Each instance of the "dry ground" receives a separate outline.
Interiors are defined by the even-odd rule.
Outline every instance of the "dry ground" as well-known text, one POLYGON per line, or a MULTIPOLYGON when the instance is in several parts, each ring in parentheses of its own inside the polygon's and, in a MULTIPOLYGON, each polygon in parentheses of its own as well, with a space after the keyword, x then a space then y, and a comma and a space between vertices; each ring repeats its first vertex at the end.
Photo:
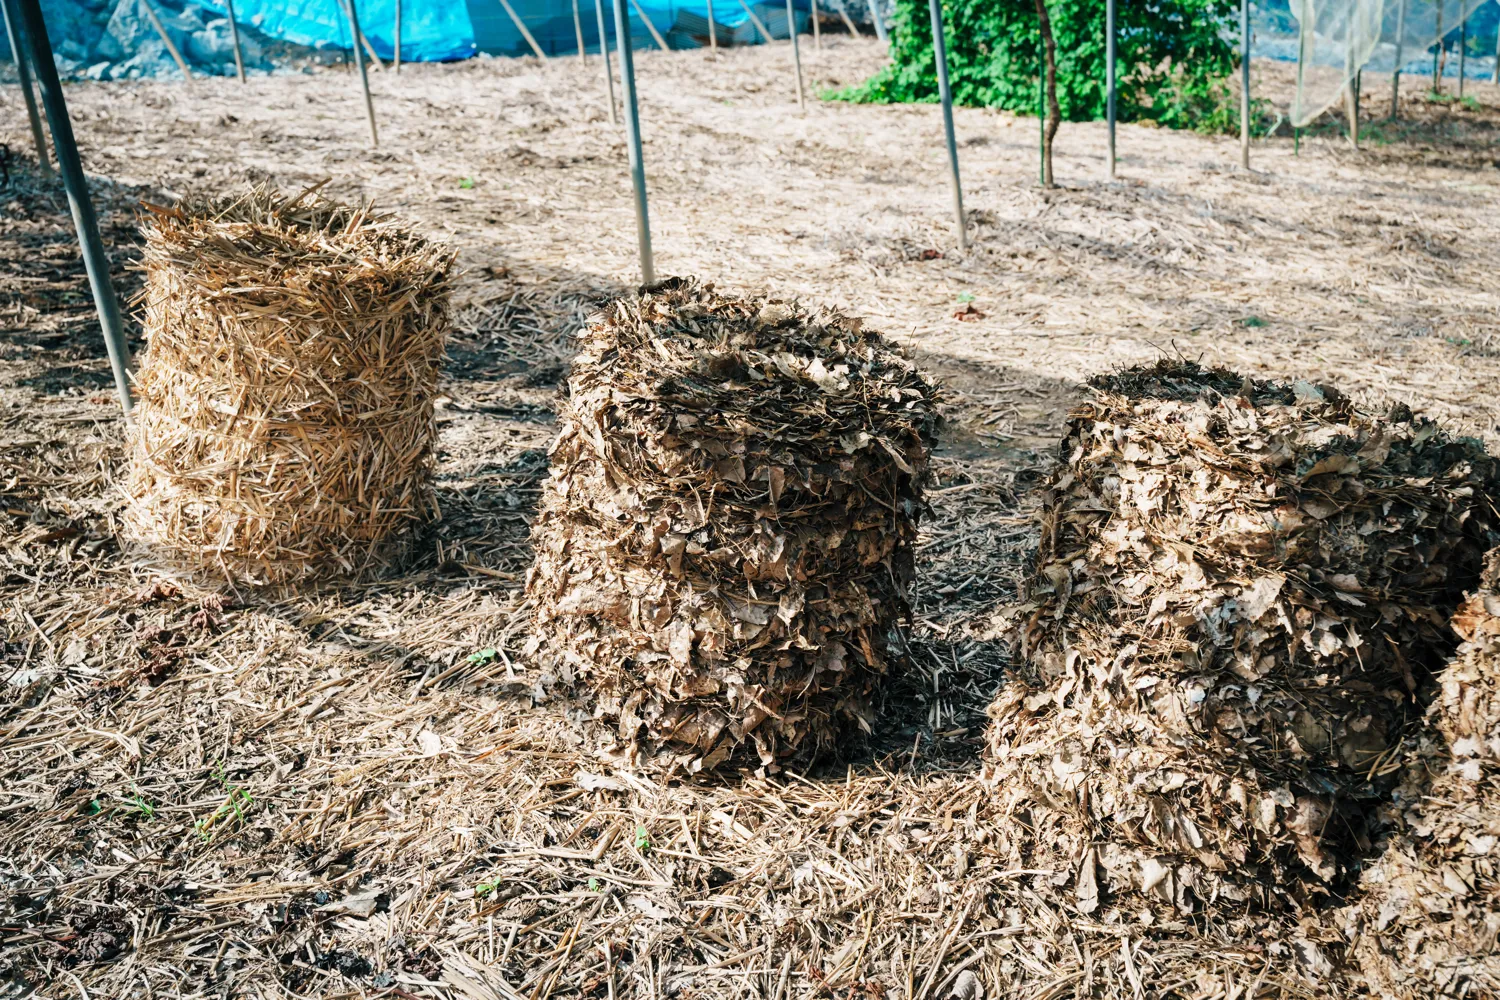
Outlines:
MULTIPOLYGON (((920 555, 922 590, 910 672, 895 684, 880 730, 846 757, 790 773, 693 784, 618 769, 579 706, 535 701, 536 678, 517 657, 527 530, 570 333, 602 298, 626 290, 638 275, 622 130, 607 123, 598 62, 477 61, 374 76, 383 145, 370 151, 352 77, 338 72, 254 80, 73 86, 68 95, 124 290, 134 290, 132 205, 269 178, 288 188, 328 179, 335 195, 372 198, 461 247, 465 267, 442 420, 440 493, 445 516, 409 574, 372 585, 277 598, 178 591, 118 548, 113 533, 122 431, 60 189, 20 169, 0 202, 0 880, 0 996, 101 997, 724 997, 930 1000, 979 983, 986 995, 1231 997, 1339 992, 1340 931, 1328 911, 1310 910, 1294 942, 1226 940, 1209 915, 1164 924, 1110 911, 1087 920, 1057 901, 1071 873, 1004 869, 989 848, 998 832, 976 779, 983 711, 1006 661, 993 616, 1016 593, 1032 537, 1027 507, 1078 381, 1099 370, 1172 352, 1408 403, 1496 443, 1500 344, 1494 287, 1500 268, 1495 88, 1476 84, 1477 109, 1416 102, 1358 153, 1330 133, 1255 145, 1255 173, 1239 171, 1235 141, 1122 126, 1118 181, 1104 183, 1102 126, 1063 127, 1054 192, 1036 187, 1035 121, 978 109, 957 112, 972 249, 955 249, 937 109, 791 102, 788 52, 783 48, 638 56, 658 271, 840 304, 908 344, 948 383, 951 422, 920 555)), ((883 58, 873 43, 838 38, 805 55, 811 77, 828 86, 862 80, 883 58)), ((0 140, 28 148, 19 95, 6 88, 0 140)), ((1262 76, 1285 92, 1283 67, 1262 76)))

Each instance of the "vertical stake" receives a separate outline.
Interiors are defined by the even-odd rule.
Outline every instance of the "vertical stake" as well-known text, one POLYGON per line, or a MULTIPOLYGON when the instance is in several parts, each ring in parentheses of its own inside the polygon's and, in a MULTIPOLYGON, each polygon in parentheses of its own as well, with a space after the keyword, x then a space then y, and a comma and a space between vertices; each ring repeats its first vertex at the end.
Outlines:
POLYGON ((1459 51, 1459 72, 1458 95, 1460 102, 1464 96, 1466 67, 1467 27, 1467 17, 1461 21, 1460 28, 1459 51))
POLYGON ((1108 154, 1107 175, 1112 181, 1116 175, 1116 41, 1116 0, 1106 0, 1106 112, 1108 136, 1108 154))
POLYGON ((805 103, 802 68, 800 60, 800 52, 793 0, 786 0, 786 6, 788 25, 794 64, 797 101, 799 109, 805 110, 805 103))
MULTIPOLYGON (((1390 117, 1395 120, 1399 114, 1399 103, 1400 81, 1403 64, 1404 27, 1408 0, 1400 0, 1395 42, 1395 65, 1392 82, 1392 96, 1390 117)), ((1500 71, 1500 60, 1497 60, 1497 71, 1500 71)))
POLYGON ((179 51, 171 40, 164 26, 156 12, 150 0, 142 0, 141 5, 154 29, 162 41, 187 82, 191 85, 194 79, 188 66, 179 51))
POLYGON ((882 17, 880 6, 881 0, 868 0, 869 8, 877 37, 881 42, 888 42, 888 33, 882 17))
POLYGON ((572 0, 572 10, 580 62, 586 64, 586 48, 582 31, 578 0, 572 0))
POLYGON ((1294 155, 1300 155, 1300 125, 1305 69, 1305 57, 1307 42, 1312 30, 1312 15, 1311 0, 1301 0, 1300 7, 1296 78, 1296 88, 1294 94, 1292 120, 1294 136, 1294 155))
POLYGON ((600 45, 606 83, 607 98, 609 109, 609 117, 611 125, 618 125, 618 119, 614 86, 605 21, 602 6, 604 0, 595 0, 595 5, 600 45))
POLYGON ((1436 13, 1436 24, 1437 42, 1433 57, 1433 92, 1441 94, 1441 69, 1440 58, 1444 50, 1443 39, 1444 34, 1442 14, 1443 10, 1442 0, 1437 0, 1435 5, 1436 13))
POLYGON ((1039 183, 1045 186, 1046 180, 1045 164, 1046 154, 1046 62, 1045 39, 1040 30, 1039 24, 1039 80, 1038 103, 1039 131, 1039 183))
POLYGON ((1500 23, 1497 23, 1496 40, 1496 60, 1493 72, 1492 82, 1500 86, 1500 23))
POLYGON ((1241 86, 1242 84, 1240 135, 1241 168, 1248 171, 1250 167, 1251 95, 1250 84, 1250 44, 1251 40, 1249 10, 1249 0, 1241 0, 1240 6, 1241 50, 1241 86))
POLYGON ((238 79, 242 84, 246 82, 246 77, 233 0, 225 0, 227 18, 229 22, 233 52, 238 79))
POLYGON ((968 245, 965 216, 962 199, 962 191, 956 142, 941 5, 940 0, 928 0, 932 25, 935 61, 950 170, 957 240, 960 249, 967 249, 968 245))
POLYGON ((399 73, 402 65, 402 0, 395 0, 394 23, 394 71, 399 73))
POLYGON ((27 56, 23 50, 20 34, 21 24, 19 13, 14 8, 15 0, 0 0, 0 6, 15 62, 37 155, 39 170, 42 175, 50 177, 52 173, 45 137, 36 103, 27 56))
POLYGON ((109 263, 99 232, 96 214, 91 199, 46 28, 38 0, 19 0, 34 68, 54 141, 59 170, 62 176, 122 408, 128 420, 132 405, 129 384, 129 357, 118 302, 110 275, 109 263))
POLYGON ((362 38, 359 26, 356 4, 358 0, 347 0, 347 14, 351 29, 353 52, 357 70, 360 77, 372 148, 379 146, 378 132, 368 80, 364 54, 360 44, 362 38))
POLYGON ((643 285, 655 284, 655 276, 649 224, 649 217, 635 82, 627 0, 614 0, 614 12, 626 124, 630 167, 634 193, 639 255, 643 285))
POLYGON ((818 0, 811 0, 811 18, 815 44, 815 50, 821 51, 820 24, 820 18, 818 6, 818 0))
POLYGON ((709 37, 711 52, 716 52, 717 48, 716 27, 716 23, 713 5, 713 0, 707 0, 707 6, 709 37))

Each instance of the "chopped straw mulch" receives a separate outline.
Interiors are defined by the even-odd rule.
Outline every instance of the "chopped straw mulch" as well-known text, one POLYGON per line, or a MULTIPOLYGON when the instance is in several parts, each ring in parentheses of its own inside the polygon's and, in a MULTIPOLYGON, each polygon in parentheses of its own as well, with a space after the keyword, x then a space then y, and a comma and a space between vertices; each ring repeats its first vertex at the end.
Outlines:
POLYGON ((1437 729, 1410 755, 1405 793, 1395 801, 1402 825, 1377 862, 1362 874, 1364 897, 1350 915, 1354 954, 1368 984, 1384 998, 1489 997, 1500 995, 1500 735, 1500 550, 1491 550, 1486 560, 1483 587, 1466 601, 1452 620, 1453 628, 1465 641, 1438 678, 1440 693, 1428 711, 1437 729))
POLYGON ((125 531, 167 563, 245 583, 280 584, 330 574, 360 574, 399 560, 415 527, 438 514, 432 492, 433 404, 448 328, 448 276, 454 253, 411 233, 394 219, 319 198, 312 188, 290 198, 263 186, 241 197, 155 211, 145 228, 143 322, 148 348, 136 379, 125 531))
POLYGON ((1376 420, 1327 387, 1261 382, 1187 363, 1163 362, 1091 380, 1093 399, 1073 410, 1045 507, 1036 577, 1021 627, 1023 670, 994 703, 988 783, 1015 822, 1017 862, 1039 869, 1067 864, 1080 910, 1114 922, 1143 911, 1161 921, 1204 920, 1225 926, 1229 940, 1254 941, 1266 913, 1306 918, 1345 892, 1380 831, 1379 810, 1398 779, 1400 749, 1422 719, 1418 697, 1450 647, 1445 621, 1478 577, 1480 556, 1494 538, 1496 463, 1472 440, 1457 440, 1407 411, 1376 420))
POLYGON ((673 279, 616 302, 582 332, 533 537, 537 558, 527 583, 538 617, 532 648, 566 680, 579 679, 597 695, 597 713, 617 720, 621 740, 673 745, 691 771, 719 765, 743 744, 752 743, 761 764, 827 748, 851 727, 870 732, 874 688, 902 656, 900 628, 911 612, 912 552, 937 422, 934 385, 902 354, 852 319, 776 300, 732 299, 689 280, 673 279))

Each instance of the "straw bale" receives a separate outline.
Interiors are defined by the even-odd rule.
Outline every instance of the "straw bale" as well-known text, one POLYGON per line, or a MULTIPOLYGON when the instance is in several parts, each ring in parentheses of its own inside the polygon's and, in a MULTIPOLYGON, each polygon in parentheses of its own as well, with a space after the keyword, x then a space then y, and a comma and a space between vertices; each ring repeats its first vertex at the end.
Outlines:
POLYGON ((1347 883, 1353 865, 1378 836, 1377 806, 1397 780, 1400 748, 1421 718, 1418 696, 1451 645, 1445 625, 1496 532, 1491 500, 1497 465, 1474 440, 1455 439, 1401 407, 1387 419, 1374 419, 1329 387, 1263 382, 1189 363, 1161 362, 1090 380, 1093 398, 1073 411, 1046 500, 1037 570, 1019 632, 1024 667, 991 707, 989 780, 1029 825, 1084 856, 1096 842, 1099 891, 1151 893, 1186 912, 1207 900, 1299 909, 1347 883))
POLYGON ((1383 997, 1500 996, 1500 811, 1500 549, 1487 555, 1483 587, 1467 599, 1451 623, 1464 642, 1439 677, 1439 694, 1427 712, 1436 732, 1410 756, 1407 793, 1399 799, 1404 821, 1377 862, 1362 874, 1363 898, 1353 912, 1354 954, 1371 989, 1383 997))
POLYGON ((734 299, 689 279, 672 279, 615 302, 581 333, 533 538, 537 556, 527 584, 538 611, 533 648, 592 691, 600 717, 615 719, 623 741, 645 736, 650 747, 673 743, 694 768, 717 765, 748 740, 764 765, 792 753, 825 747, 850 726, 870 727, 873 693, 897 653, 913 574, 912 549, 936 426, 935 387, 910 361, 855 319, 774 299, 734 299))
POLYGON ((390 217, 323 199, 311 190, 290 198, 262 186, 241 197, 154 211, 145 226, 143 324, 148 346, 137 376, 125 532, 171 565, 247 583, 280 584, 330 574, 361 574, 400 558, 420 523, 438 517, 431 486, 434 439, 433 400, 447 333, 450 251, 410 232, 390 217))

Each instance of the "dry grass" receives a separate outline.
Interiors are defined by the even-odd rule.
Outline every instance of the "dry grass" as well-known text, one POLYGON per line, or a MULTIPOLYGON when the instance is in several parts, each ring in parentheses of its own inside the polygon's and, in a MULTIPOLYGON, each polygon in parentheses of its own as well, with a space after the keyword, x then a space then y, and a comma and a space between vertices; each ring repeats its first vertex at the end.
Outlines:
MULTIPOLYGON (((1176 929, 1093 924, 1037 886, 1057 873, 1011 870, 991 848, 1003 831, 975 777, 983 716, 1006 656, 990 621, 1010 599, 1036 535, 1023 496, 1047 461, 1078 379, 1175 348, 1251 373, 1330 382, 1350 392, 1403 400, 1493 441, 1499 404, 1494 279, 1500 255, 1487 123, 1496 120, 1494 89, 1474 88, 1487 104, 1362 154, 1328 137, 1256 147, 1257 174, 1236 172, 1234 142, 1124 127, 1120 183, 1102 184, 1103 128, 1066 125, 1059 138, 1058 192, 1035 188, 1035 122, 975 109, 957 114, 974 249, 952 248, 936 108, 815 104, 796 114, 784 47, 721 54, 642 54, 639 63, 659 270, 843 307, 908 344, 949 386, 951 427, 936 456, 935 515, 919 536, 914 666, 883 707, 874 735, 803 775, 663 787, 615 769, 592 722, 566 701, 537 703, 511 627, 568 335, 599 301, 634 282, 633 229, 621 133, 606 124, 596 64, 520 61, 413 67, 374 78, 385 147, 367 151, 353 79, 337 72, 183 89, 169 84, 83 85, 69 91, 88 168, 116 182, 100 189, 118 261, 130 256, 129 204, 269 178, 288 190, 331 176, 335 196, 374 198, 462 250, 449 375, 439 407, 438 499, 445 516, 404 577, 230 608, 205 595, 154 587, 115 546, 121 435, 60 192, 22 175, 0 211, 0 474, 1 852, 0 963, 50 996, 736 997, 945 998, 972 972, 987 995, 1233 997, 1322 991, 1300 972, 1337 956, 1338 930, 1315 920, 1292 946, 1221 939, 1205 921, 1176 929)), ((830 41, 806 63, 818 81, 855 82, 878 64, 874 44, 830 41)), ((1 139, 24 149, 24 118, 10 89, 1 139)))

